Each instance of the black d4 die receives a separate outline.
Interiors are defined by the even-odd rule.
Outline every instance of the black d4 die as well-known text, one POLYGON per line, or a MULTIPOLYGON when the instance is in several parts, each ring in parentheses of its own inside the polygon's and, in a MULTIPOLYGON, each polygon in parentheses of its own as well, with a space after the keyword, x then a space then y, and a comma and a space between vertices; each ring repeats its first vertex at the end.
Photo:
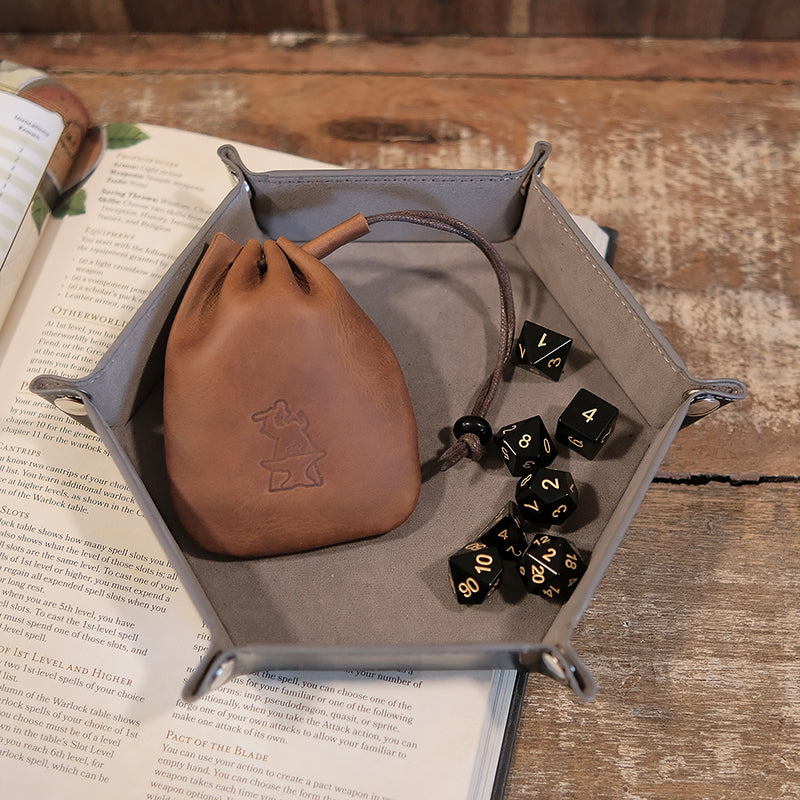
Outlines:
POLYGON ((572 344, 571 338, 536 324, 527 320, 523 325, 514 353, 514 363, 523 368, 530 370, 537 370, 553 380, 557 381, 560 377, 572 344))
POLYGON ((517 560, 527 547, 527 541, 523 532, 516 503, 512 501, 508 501, 505 507, 483 531, 478 538, 479 541, 498 550, 502 558, 508 560, 517 560))
POLYGON ((518 563, 518 569, 527 592, 539 594, 557 602, 564 602, 571 596, 577 583, 586 571, 586 566, 573 546, 563 537, 541 534, 534 538, 518 563))
POLYGON ((503 571, 503 566, 500 554, 497 549, 477 540, 467 545, 449 557, 450 581, 457 600, 461 604, 474 605, 482 602, 498 587, 503 571))
POLYGON ((544 525, 563 524, 576 509, 578 505, 579 494, 572 476, 569 472, 544 468, 520 479, 517 484, 515 497, 521 516, 527 521, 544 525))
POLYGON ((516 477, 532 472, 541 467, 551 464, 557 454, 555 445, 539 415, 502 427, 493 438, 510 473, 516 477))
POLYGON ((581 388, 559 418, 556 431, 556 439, 589 459, 593 459, 612 432, 619 413, 616 407, 589 391, 581 388))

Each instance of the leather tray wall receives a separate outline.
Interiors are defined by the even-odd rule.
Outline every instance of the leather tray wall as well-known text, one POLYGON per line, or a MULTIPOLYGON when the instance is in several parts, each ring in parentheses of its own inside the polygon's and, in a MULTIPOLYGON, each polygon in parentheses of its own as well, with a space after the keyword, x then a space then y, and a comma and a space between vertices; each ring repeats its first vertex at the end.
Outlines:
POLYGON ((238 181, 90 375, 76 381, 48 375, 35 379, 32 389, 99 433, 212 633, 210 650, 183 692, 187 698, 198 697, 236 675, 267 669, 520 668, 545 672, 589 699, 597 687, 569 642, 572 630, 586 608, 672 439, 685 422, 747 393, 735 380, 700 381, 689 375, 677 355, 540 179, 550 146, 540 142, 527 166, 518 171, 317 171, 249 173, 232 147, 221 148, 220 155, 238 181), (495 428, 539 413, 553 435, 557 418, 580 387, 589 389, 621 409, 615 432, 593 462, 561 446, 553 467, 572 471, 581 493, 580 507, 557 533, 568 537, 588 562, 588 571, 564 606, 525 593, 514 575, 480 607, 458 606, 448 582, 447 556, 473 539, 514 494, 515 480, 493 452, 479 464, 466 460, 444 473, 428 469, 449 439, 452 422, 467 412, 497 353, 499 295, 493 273, 476 248, 439 232, 406 225, 382 224, 362 241, 344 247, 325 260, 389 340, 405 372, 418 420, 424 479, 419 505, 405 525, 380 537, 295 555, 245 561, 202 553, 180 527, 166 493, 161 406, 165 338, 184 287, 209 240, 220 229, 239 241, 286 236, 300 244, 353 214, 418 208, 438 210, 471 223, 492 239, 506 259, 514 287, 518 325, 528 318, 575 339, 565 370, 559 382, 516 368, 502 384, 488 420, 495 428))

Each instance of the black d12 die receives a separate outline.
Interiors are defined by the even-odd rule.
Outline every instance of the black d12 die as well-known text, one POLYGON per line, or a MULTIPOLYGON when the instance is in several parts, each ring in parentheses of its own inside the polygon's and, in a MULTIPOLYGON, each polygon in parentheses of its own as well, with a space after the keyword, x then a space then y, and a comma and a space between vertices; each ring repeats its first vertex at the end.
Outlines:
POLYGON ((535 416, 504 427, 497 432, 494 439, 508 469, 513 476, 518 477, 552 463, 557 454, 555 443, 549 434, 540 416, 535 416))
POLYGON ((474 605, 482 602, 498 587, 503 571, 503 566, 500 554, 496 549, 478 540, 467 545, 449 557, 450 581, 457 600, 461 604, 474 605))
POLYGON ((533 539, 518 563, 518 568, 527 592, 538 594, 559 602, 565 602, 572 594, 576 585, 585 572, 586 567, 577 552, 567 540, 562 537, 541 534, 533 539))
POLYGON ((571 338, 536 324, 530 321, 526 321, 523 326, 514 351, 514 363, 523 368, 530 370, 536 370, 556 381, 560 378, 565 363, 572 344, 571 338))
POLYGON ((576 509, 578 505, 579 494, 571 473, 564 471, 549 469, 542 469, 521 479, 517 484, 515 497, 521 516, 527 521, 544 525, 563 524, 576 509))
POLYGON ((593 393, 581 388, 559 418, 557 425, 556 439, 589 459, 593 459, 612 432, 614 428, 619 412, 617 408, 593 393))
POLYGON ((477 540, 497 549, 503 559, 516 561, 522 554, 528 545, 523 530, 516 503, 512 501, 508 501, 505 507, 483 531, 477 540))

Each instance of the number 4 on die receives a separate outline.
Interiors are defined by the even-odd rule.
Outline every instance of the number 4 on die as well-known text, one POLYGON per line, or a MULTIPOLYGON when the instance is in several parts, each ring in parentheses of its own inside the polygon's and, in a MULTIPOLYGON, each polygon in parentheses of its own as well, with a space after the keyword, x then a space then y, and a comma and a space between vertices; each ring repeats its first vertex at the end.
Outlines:
POLYGON ((556 439, 587 458, 593 459, 613 431, 619 413, 616 407, 586 389, 581 388, 559 418, 556 431, 556 439))

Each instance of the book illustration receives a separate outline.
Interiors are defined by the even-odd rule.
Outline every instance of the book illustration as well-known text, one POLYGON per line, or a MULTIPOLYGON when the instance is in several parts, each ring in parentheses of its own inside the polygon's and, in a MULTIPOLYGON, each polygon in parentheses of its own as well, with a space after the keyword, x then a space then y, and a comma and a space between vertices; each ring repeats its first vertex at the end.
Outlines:
MULTIPOLYGON (((51 211, 84 180, 93 172, 100 160, 104 147, 101 132, 92 125, 88 111, 76 95, 43 72, 0 59, 0 289, 0 321, 4 318, 51 211)), ((81 205, 79 200, 73 211, 81 205)))
POLYGON ((41 181, 63 129, 61 119, 55 114, 12 95, 0 94, 0 110, 2 117, 0 128, 0 216, 2 259, 6 255, 31 200, 40 189, 41 181))
MULTIPOLYGON (((92 124, 89 113, 76 95, 44 73, 21 66, 12 62, 0 60, 0 90, 28 101, 59 116, 63 126, 53 148, 49 150, 45 148, 40 155, 46 162, 41 166, 36 159, 22 163, 31 170, 31 180, 35 179, 38 184, 31 206, 32 217, 39 234, 49 213, 59 218, 85 213, 86 196, 79 188, 97 167, 106 149, 120 149, 130 147, 149 137, 138 125, 126 123, 112 123, 102 126, 92 124)), ((32 134, 31 140, 19 144, 36 153, 42 131, 42 123, 37 119, 30 123, 32 134)), ((18 148, 8 149, 6 142, 0 153, 9 157, 29 154, 18 148)), ((14 132, 3 129, 3 136, 7 137, 14 132)), ((19 167, 15 162, 11 162, 10 168, 19 167)))
MULTIPOLYGON (((86 214, 86 191, 79 188, 96 166, 105 150, 117 150, 131 147, 149 138, 147 134, 137 125, 126 123, 110 123, 104 126, 94 126, 88 133, 79 157, 75 161, 70 176, 70 185, 68 190, 62 194, 56 206, 52 208, 52 214, 56 218, 86 214)), ((34 218, 44 219, 50 209, 38 194, 34 201, 34 218)), ((40 228, 41 222, 36 221, 40 228)))
POLYGON ((129 123, 109 123, 104 128, 107 148, 113 150, 127 148, 144 141, 148 139, 149 135, 137 125, 129 123))
POLYGON ((275 402, 270 408, 253 414, 252 421, 261 423, 260 433, 273 440, 274 444, 270 458, 260 461, 260 465, 270 473, 269 491, 287 490, 300 486, 314 487, 323 485, 323 478, 319 470, 318 462, 326 455, 326 451, 317 448, 308 434, 309 421, 302 409, 293 415, 286 401, 281 399, 275 402))
POLYGON ((86 213, 86 193, 84 189, 79 189, 62 201, 57 207, 52 210, 52 213, 55 218, 62 218, 66 216, 74 216, 86 213))
POLYGON ((61 118, 63 125, 56 143, 51 152, 40 190, 51 207, 70 186, 70 178, 77 158, 92 127, 89 113, 79 98, 72 92, 45 73, 5 60, 0 60, 0 90, 11 95, 15 95, 33 104, 56 114, 61 118))

